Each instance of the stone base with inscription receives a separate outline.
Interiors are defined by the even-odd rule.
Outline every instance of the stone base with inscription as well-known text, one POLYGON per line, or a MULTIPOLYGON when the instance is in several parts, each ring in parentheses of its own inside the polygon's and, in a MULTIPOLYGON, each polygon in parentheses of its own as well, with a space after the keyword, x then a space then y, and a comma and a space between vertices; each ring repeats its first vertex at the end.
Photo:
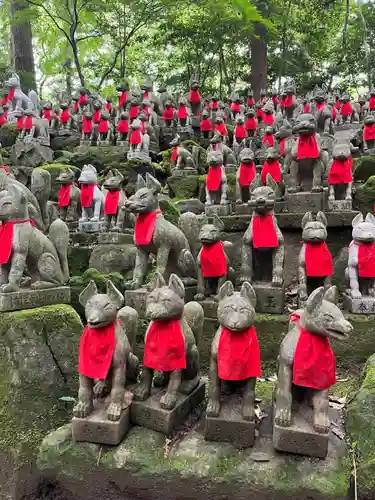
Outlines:
POLYGON ((107 406, 104 402, 95 400, 94 403, 94 411, 86 418, 81 418, 73 417, 72 422, 72 433, 73 441, 81 441, 101 444, 106 445, 118 445, 127 433, 130 425, 130 407, 123 409, 119 421, 111 421, 107 419, 107 413, 106 415, 107 406))
POLYGON ((329 212, 330 211, 351 211, 352 209, 352 200, 336 200, 332 201, 328 201, 327 203, 329 212))
POLYGON ((198 175, 198 171, 196 169, 192 168, 188 168, 180 169, 176 168, 172 170, 172 176, 177 177, 183 177, 193 175, 198 175))
POLYGON ((257 300, 256 307, 256 311, 262 313, 280 314, 284 312, 285 296, 285 291, 284 286, 278 287, 274 286, 270 283, 266 282, 253 282, 252 285, 256 294, 257 300))
POLYGON ((209 217, 211 217, 215 215, 220 216, 226 216, 231 215, 232 211, 232 207, 231 204, 223 205, 218 204, 214 204, 212 205, 206 205, 205 208, 205 214, 209 217))
POLYGON ((247 421, 242 418, 242 397, 236 393, 222 397, 219 417, 215 418, 206 416, 204 436, 206 440, 211 441, 228 442, 239 448, 247 448, 254 445, 255 437, 255 421, 247 421))
POLYGON ((133 400, 131 407, 131 421, 133 424, 148 428, 164 434, 167 436, 171 434, 172 430, 177 426, 183 423, 191 411, 205 399, 205 384, 201 381, 196 388, 188 395, 179 393, 175 408, 171 410, 165 410, 160 407, 160 398, 165 393, 165 389, 161 389, 153 388, 151 396, 144 401, 137 401, 133 400))
POLYGON ((138 160, 143 162, 149 165, 153 164, 152 163, 151 157, 148 154, 140 152, 130 152, 130 151, 127 153, 127 157, 128 161, 134 160, 138 160))
POLYGON ((324 211, 325 207, 325 201, 326 193, 324 192, 315 193, 311 192, 305 192, 291 193, 287 192, 285 195, 286 207, 288 212, 293 213, 304 213, 308 211, 315 212, 324 211))
POLYGON ((207 318, 216 319, 217 315, 218 301, 216 301, 211 298, 206 298, 204 301, 200 302, 201 306, 203 307, 204 313, 204 317, 207 318))
POLYGON ((104 220, 94 222, 90 221, 79 221, 78 224, 78 231, 81 232, 91 233, 102 232, 103 228, 104 220))
POLYGON ((121 244, 119 245, 126 244, 133 244, 134 242, 134 235, 130 233, 105 232, 98 234, 98 244, 121 244))
POLYGON ((21 289, 17 292, 5 293, 0 293, 0 312, 14 311, 27 309, 31 309, 49 305, 62 304, 69 304, 71 299, 70 286, 61 286, 50 288, 32 290, 34 289, 21 289))
POLYGON ((353 298, 346 294, 343 294, 343 304, 345 309, 354 314, 365 314, 363 315, 375 314, 375 298, 368 296, 363 296, 360 298, 353 298))
POLYGON ((276 450, 286 452, 320 458, 325 458, 328 451, 328 445, 329 433, 325 434, 321 434, 316 432, 313 427, 313 409, 304 404, 292 409, 292 424, 288 427, 283 427, 273 422, 273 445, 276 450))

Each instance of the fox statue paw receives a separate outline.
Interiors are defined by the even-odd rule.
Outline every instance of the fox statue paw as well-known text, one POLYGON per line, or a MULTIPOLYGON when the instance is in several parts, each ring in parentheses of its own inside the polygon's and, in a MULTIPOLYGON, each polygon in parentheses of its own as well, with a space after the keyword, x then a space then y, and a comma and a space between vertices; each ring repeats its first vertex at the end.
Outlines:
POLYGON ((176 405, 177 401, 177 397, 176 394, 167 392, 160 398, 160 404, 161 408, 168 410, 172 410, 176 405))
POLYGON ((209 399, 206 412, 207 416, 215 418, 219 416, 220 412, 220 401, 217 399, 209 399))
POLYGON ((122 404, 120 403, 110 403, 110 404, 107 410, 107 416, 108 420, 113 421, 117 421, 120 419, 122 408, 122 404))
POLYGON ((93 405, 92 402, 78 401, 78 402, 73 409, 73 415, 77 418, 85 418, 91 413, 93 409, 93 405))
POLYGON ((326 412, 318 412, 314 414, 314 421, 313 425, 316 432, 322 434, 326 434, 329 432, 330 428, 330 423, 328 415, 326 412))

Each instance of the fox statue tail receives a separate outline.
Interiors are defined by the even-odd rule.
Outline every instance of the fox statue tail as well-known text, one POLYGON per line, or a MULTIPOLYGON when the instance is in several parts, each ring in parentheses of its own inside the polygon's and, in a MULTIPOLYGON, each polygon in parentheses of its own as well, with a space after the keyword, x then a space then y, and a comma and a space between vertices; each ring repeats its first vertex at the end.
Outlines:
POLYGON ((67 256, 69 243, 69 230, 66 224, 61 219, 56 219, 51 225, 49 229, 49 238, 55 246, 59 258, 62 274, 64 284, 69 280, 69 273, 68 260, 67 256))
POLYGON ((202 334, 203 330, 204 316, 204 312, 202 306, 197 302, 192 301, 185 304, 184 309, 184 316, 186 320, 194 335, 197 347, 199 347, 200 338, 202 334))

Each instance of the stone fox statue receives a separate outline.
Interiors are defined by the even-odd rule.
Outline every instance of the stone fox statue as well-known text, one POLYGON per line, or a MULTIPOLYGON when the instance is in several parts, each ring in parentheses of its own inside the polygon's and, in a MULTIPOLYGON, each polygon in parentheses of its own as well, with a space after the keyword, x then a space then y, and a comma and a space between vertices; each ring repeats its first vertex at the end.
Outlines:
POLYGON ((172 274, 167 285, 160 274, 156 273, 153 282, 154 289, 147 298, 146 313, 151 322, 146 332, 143 367, 140 383, 134 392, 135 399, 144 400, 150 395, 154 369, 164 373, 164 383, 168 384, 166 393, 161 397, 160 402, 161 407, 168 410, 173 409, 176 405, 178 393, 190 394, 198 384, 200 379, 198 345, 203 326, 204 315, 203 308, 196 302, 191 302, 184 304, 185 291, 183 283, 176 275, 172 274))
POLYGON ((67 251, 69 243, 69 231, 64 221, 56 220, 50 225, 48 237, 32 225, 29 216, 27 197, 23 191, 14 184, 9 184, 7 191, 0 192, 0 219, 2 223, 0 227, 0 283, 2 292, 14 292, 18 290, 24 277, 26 266, 28 275, 31 279, 31 288, 49 288, 61 285, 67 282, 69 278, 69 272, 67 258, 67 251))
POLYGON ((344 318, 343 314, 336 304, 337 296, 337 287, 330 287, 325 293, 323 286, 312 292, 307 301, 304 309, 297 311, 292 317, 293 322, 280 347, 278 375, 275 404, 275 424, 288 428, 292 423, 293 386, 299 386, 312 390, 312 399, 314 415, 313 420, 313 425, 316 432, 326 434, 329 430, 330 425, 328 413, 329 402, 328 397, 328 389, 336 383, 336 371, 335 358, 329 343, 329 339, 345 340, 353 330, 352 325, 344 318))
POLYGON ((122 307, 124 303, 124 298, 111 281, 107 281, 106 294, 99 294, 94 282, 90 281, 89 285, 82 291, 79 297, 79 302, 85 309, 87 324, 83 332, 79 349, 79 373, 80 379, 78 400, 73 410, 74 417, 85 418, 93 411, 93 398, 101 396, 106 390, 110 390, 110 402, 106 412, 108 420, 116 421, 120 419, 124 401, 126 379, 136 381, 138 369, 138 358, 132 353, 135 343, 138 315, 136 311, 130 307, 122 307))
POLYGON ((180 271, 182 276, 197 277, 196 264, 190 250, 189 242, 181 230, 165 219, 159 208, 158 195, 161 189, 160 183, 153 177, 147 173, 145 182, 142 176, 138 175, 137 192, 125 202, 125 207, 137 216, 134 231, 134 238, 137 249, 136 261, 130 288, 135 289, 142 287, 147 272, 150 252, 156 254, 156 271, 166 278, 172 270, 180 271))

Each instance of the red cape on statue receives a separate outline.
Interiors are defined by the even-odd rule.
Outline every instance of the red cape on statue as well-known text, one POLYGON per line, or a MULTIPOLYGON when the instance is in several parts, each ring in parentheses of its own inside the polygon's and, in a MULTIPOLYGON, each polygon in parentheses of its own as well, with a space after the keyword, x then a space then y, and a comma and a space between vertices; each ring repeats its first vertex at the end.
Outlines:
POLYGON ((95 184, 83 184, 82 186, 81 184, 80 203, 82 208, 88 208, 92 206, 95 186, 95 184))
POLYGON ((137 214, 134 230, 134 237, 136 245, 147 245, 151 243, 155 229, 157 220, 157 215, 161 213, 160 209, 155 211, 143 214, 137 214))
POLYGON ((178 153, 179 147, 177 144, 176 146, 174 146, 171 156, 170 161, 172 162, 176 162, 178 157, 178 153))
POLYGON ((26 116, 24 121, 23 124, 23 129, 26 130, 31 130, 33 125, 33 117, 31 114, 30 116, 26 116))
POLYGON ((241 163, 239 169, 239 185, 242 187, 248 187, 254 179, 256 175, 256 168, 254 162, 250 162, 252 163, 241 163))
POLYGON ((303 135, 298 137, 297 144, 297 159, 314 158, 319 158, 320 154, 319 148, 316 140, 315 133, 311 135, 303 135))
POLYGON ((82 132, 85 134, 91 133, 93 129, 93 124, 91 119, 87 119, 84 115, 82 123, 82 132))
POLYGON ((72 184, 62 184, 59 189, 58 194, 58 206, 61 207, 65 207, 69 206, 70 200, 70 195, 72 184))
POLYGON ((186 351, 185 340, 181 329, 180 318, 174 319, 160 321, 152 321, 146 334, 144 353, 143 365, 148 368, 163 372, 167 372, 184 369, 186 368, 186 351))
POLYGON ((163 111, 163 112, 162 116, 163 120, 167 121, 171 121, 173 120, 175 111, 173 107, 166 107, 163 111))
POLYGON ((358 276, 362 278, 375 278, 375 243, 359 243, 355 242, 354 244, 358 246, 358 276))
POLYGON ((249 97, 247 102, 248 106, 253 106, 255 105, 255 101, 253 97, 249 97))
POLYGON ((127 100, 127 93, 126 91, 122 91, 121 95, 119 97, 119 107, 123 107, 127 100))
POLYGON ((87 103, 87 98, 86 94, 82 94, 84 95, 80 95, 78 102, 81 105, 83 105, 87 103))
POLYGON ((112 108, 111 103, 109 102, 107 102, 105 106, 105 109, 109 112, 111 112, 112 108))
POLYGON ((227 136, 227 131, 225 123, 215 123, 215 132, 217 132, 223 137, 227 136))
POLYGON ((121 119, 118 124, 117 127, 117 132, 120 133, 128 133, 129 129, 129 123, 127 119, 121 119))
POLYGON ((268 174, 272 177, 275 182, 280 183, 282 180, 282 174, 280 164, 281 163, 277 160, 273 161, 265 161, 263 165, 263 167, 261 171, 261 180, 262 184, 266 185, 267 181, 267 174, 268 174))
POLYGON ((279 102, 278 96, 272 96, 272 101, 275 106, 276 103, 276 106, 279 102))
POLYGON ((375 124, 369 124, 364 126, 363 137, 365 141, 375 139, 375 124))
POLYGON ((275 142, 274 140, 274 136, 271 134, 265 134, 262 141, 262 145, 264 145, 268 144, 268 147, 273 147, 275 142))
POLYGON ((283 156, 284 156, 285 152, 286 139, 284 138, 282 139, 281 139, 279 143, 280 155, 283 156))
POLYGON ((293 97, 295 96, 291 95, 287 95, 284 100, 284 107, 291 107, 293 104, 293 97))
POLYGON ((219 241, 211 244, 203 244, 202 249, 200 253, 200 261, 203 278, 227 276, 227 263, 223 242, 219 241))
POLYGON ((137 145, 141 144, 142 137, 141 136, 141 131, 138 129, 134 130, 133 130, 130 135, 130 144, 133 145, 137 145))
POLYGON ((255 117, 250 117, 246 120, 245 127, 246 129, 251 131, 256 130, 258 125, 257 121, 255 117))
POLYGON ((0 126, 4 125, 7 121, 6 117, 4 115, 0 115, 0 126))
POLYGON ((101 118, 101 111, 99 108, 97 111, 96 109, 93 115, 92 120, 95 124, 98 124, 100 122, 101 118))
POLYGON ((212 123, 210 119, 202 119, 201 122, 200 126, 200 130, 203 132, 212 131, 213 129, 212 123))
POLYGON ((106 194, 104 205, 104 214, 107 215, 116 215, 117 213, 120 194, 120 190, 116 191, 108 191, 106 194))
POLYGON ((261 372, 260 350, 255 327, 253 326, 243 331, 231 331, 226 328, 222 328, 219 341, 217 357, 218 373, 219 378, 223 380, 238 381, 260 376, 261 372))
POLYGON ((244 124, 238 124, 240 125, 236 125, 234 132, 235 138, 241 140, 242 140, 247 137, 247 131, 244 124))
POLYGON ((132 119, 130 120, 137 118, 137 117, 139 113, 139 109, 138 105, 132 105, 129 111, 129 119, 132 119))
POLYGON ((322 103, 316 103, 316 108, 318 112, 319 112, 323 111, 326 105, 326 103, 324 102, 322 103))
POLYGON ((0 225, 0 243, 1 241, 0 250, 0 264, 7 264, 9 261, 11 255, 13 238, 14 225, 23 223, 31 221, 28 219, 22 219, 15 221, 9 221, 4 223, 0 225))
POLYGON ((19 117, 17 120, 17 128, 18 130, 22 130, 23 129, 24 117, 19 117))
POLYGON ((51 121, 52 117, 52 110, 50 109, 45 109, 43 112, 43 119, 45 119, 49 121, 51 121))
POLYGON ((14 99, 15 95, 15 87, 12 87, 9 92, 7 97, 9 101, 12 101, 14 99))
POLYGON ((188 110, 187 106, 183 105, 182 105, 178 107, 177 115, 178 119, 186 119, 188 115, 188 110))
POLYGON ((335 357, 328 338, 320 335, 311 333, 300 326, 300 335, 295 352, 293 364, 293 384, 304 387, 321 390, 327 390, 336 383, 336 366, 335 357))
POLYGON ((222 176, 222 168, 220 167, 209 167, 207 176, 206 181, 206 188, 210 191, 215 191, 219 189, 221 184, 222 176))
POLYGON ((307 104, 304 104, 304 113, 310 113, 311 109, 310 111, 310 107, 309 104, 305 103, 307 104))
POLYGON ((349 159, 345 161, 342 161, 335 159, 332 163, 328 176, 328 184, 332 185, 337 184, 346 184, 351 183, 353 179, 352 174, 352 161, 349 159))
POLYGON ((190 102, 197 103, 198 103, 201 101, 201 97, 199 91, 195 89, 191 89, 190 91, 189 98, 190 102))
POLYGON ((253 248, 274 248, 279 246, 273 215, 268 214, 266 215, 255 215, 252 219, 253 248))
POLYGON ((116 344, 115 328, 117 322, 115 321, 109 325, 99 328, 90 328, 87 324, 83 331, 79 348, 79 361, 78 370, 80 374, 92 379, 106 380, 111 364, 116 344))
POLYGON ((263 113, 263 121, 266 125, 270 126, 274 125, 275 121, 275 118, 273 114, 271 114, 263 113))
POLYGON ((370 110, 374 110, 375 108, 375 96, 371 96, 369 100, 369 108, 370 110))
POLYGON ((70 113, 69 109, 66 109, 62 111, 60 117, 59 116, 59 121, 64 124, 69 122, 70 118, 70 113))
POLYGON ((109 129, 109 124, 108 120, 101 120, 98 126, 98 132, 101 133, 108 133, 109 129))
POLYGON ((238 103, 232 102, 234 103, 231 103, 230 107, 233 112, 240 113, 241 111, 240 105, 238 103))
POLYGON ((327 246, 326 242, 314 243, 304 242, 305 246, 305 259, 306 277, 322 277, 331 276, 333 273, 333 263, 332 256, 327 246))
POLYGON ((348 116, 352 114, 353 110, 352 106, 350 101, 348 102, 342 103, 341 110, 341 115, 344 116, 348 116))

